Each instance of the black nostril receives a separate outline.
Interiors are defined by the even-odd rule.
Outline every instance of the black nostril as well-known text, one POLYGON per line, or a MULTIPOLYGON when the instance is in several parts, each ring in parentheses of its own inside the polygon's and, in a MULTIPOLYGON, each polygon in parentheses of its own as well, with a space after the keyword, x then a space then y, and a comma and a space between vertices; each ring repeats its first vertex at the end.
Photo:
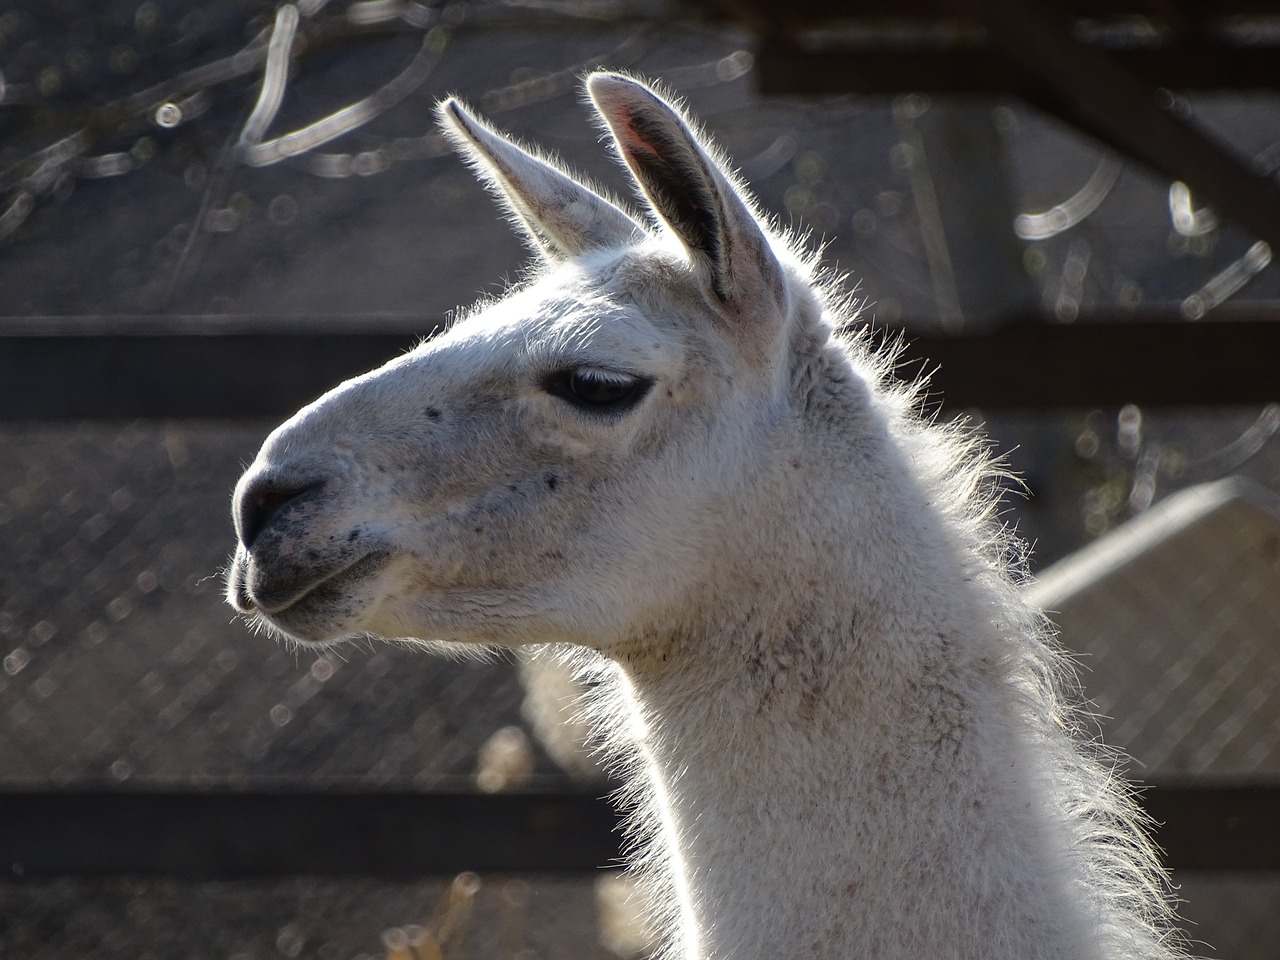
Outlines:
POLYGON ((262 531, 286 505, 318 487, 320 483, 287 484, 267 479, 259 479, 248 485, 240 495, 238 506, 239 533, 241 541, 246 548, 251 548, 262 531))

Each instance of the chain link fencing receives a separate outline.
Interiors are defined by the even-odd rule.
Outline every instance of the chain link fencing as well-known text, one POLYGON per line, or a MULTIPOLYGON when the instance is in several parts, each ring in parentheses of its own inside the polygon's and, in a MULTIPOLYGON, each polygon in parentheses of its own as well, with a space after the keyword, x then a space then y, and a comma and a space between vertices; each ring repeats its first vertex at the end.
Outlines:
MULTIPOLYGON (((1280 296, 1280 273, 1257 258, 1250 238, 1211 217, 1193 198, 1016 104, 953 104, 921 95, 765 101, 752 92, 754 61, 741 34, 666 17, 652 4, 617 5, 607 23, 573 5, 306 3, 318 32, 289 83, 271 138, 321 122, 393 83, 436 29, 433 67, 397 105, 323 148, 269 167, 227 166, 224 148, 241 130, 261 77, 260 66, 181 93, 118 123, 107 106, 206 63, 228 64, 271 24, 275 3, 102 3, 93 18, 71 5, 19 0, 0 16, 6 131, 0 167, 22 175, 0 181, 0 279, 5 315, 405 313, 424 316, 424 328, 520 263, 519 245, 431 127, 431 105, 443 92, 462 92, 499 125, 538 141, 609 185, 623 182, 576 101, 578 73, 599 63, 666 78, 716 134, 769 209, 794 226, 829 239, 828 260, 862 280, 876 323, 979 329, 1002 311, 1041 310, 1066 323, 1088 314, 1171 304, 1202 312, 1233 296, 1280 296), (52 172, 30 158, 83 128, 91 144, 52 172)), ((85 783, 260 787, 274 783, 406 787, 569 783, 522 718, 522 685, 512 662, 454 663, 383 645, 301 655, 247 631, 222 603, 220 571, 233 544, 228 513, 232 485, 272 423, 3 424, 0 439, 0 779, 48 788, 85 783)), ((36 958, 391 958, 536 957, 584 959, 637 953, 644 938, 612 933, 597 878, 484 877, 446 943, 435 942, 457 890, 446 882, 22 880, 0 882, 0 955, 36 958)), ((1280 490, 1275 411, 1218 414, 1093 411, 1054 419, 992 416, 991 431, 1035 493, 1013 507, 1043 561, 1062 557, 1183 485, 1236 472, 1280 490)), ((1188 704, 1212 719, 1185 773, 1213 772, 1216 745, 1263 753, 1253 772, 1270 772, 1277 732, 1269 716, 1277 632, 1265 633, 1246 656, 1220 638, 1253 608, 1223 601, 1219 640, 1196 654, 1253 685, 1237 698, 1215 676, 1191 690, 1192 663, 1154 650, 1131 684, 1102 706, 1118 718, 1134 705, 1157 734, 1190 724, 1188 704)), ((1280 877, 1191 874, 1179 877, 1193 936, 1210 956, 1270 960, 1280 939, 1280 877)), ((1235 148, 1267 171, 1280 159, 1272 101, 1192 101, 1235 148)), ((1135 774, 1152 779, 1167 756, 1122 725, 1108 733, 1148 764, 1135 774)))

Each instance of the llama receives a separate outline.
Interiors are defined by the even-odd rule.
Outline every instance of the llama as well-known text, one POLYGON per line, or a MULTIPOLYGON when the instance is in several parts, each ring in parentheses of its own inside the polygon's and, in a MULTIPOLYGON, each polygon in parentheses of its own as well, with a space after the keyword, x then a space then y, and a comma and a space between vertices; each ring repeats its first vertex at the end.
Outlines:
POLYGON ((995 516, 1000 467, 970 432, 919 416, 919 388, 892 380, 893 359, 849 327, 854 307, 799 244, 774 230, 682 109, 636 79, 601 72, 586 87, 648 215, 640 218, 478 120, 454 99, 440 105, 441 124, 538 253, 541 267, 501 298, 481 304, 439 337, 318 399, 272 433, 238 486, 233 509, 239 544, 228 574, 228 599, 240 613, 305 648, 364 634, 454 651, 537 645, 580 649, 583 667, 601 680, 591 709, 624 774, 636 841, 631 858, 651 897, 671 960, 814 958, 1179 958, 1164 876, 1132 799, 1062 693, 1067 675, 1043 618, 1019 597, 1015 544, 995 516))

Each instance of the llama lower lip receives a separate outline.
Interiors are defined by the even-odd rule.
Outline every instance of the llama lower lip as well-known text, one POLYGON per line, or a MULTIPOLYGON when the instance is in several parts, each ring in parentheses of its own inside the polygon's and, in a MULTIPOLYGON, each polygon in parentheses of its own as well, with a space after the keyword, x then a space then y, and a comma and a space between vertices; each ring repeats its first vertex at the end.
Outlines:
POLYGON ((376 550, 365 554, 318 577, 301 583, 297 580, 277 585, 272 589, 264 589, 262 585, 250 586, 249 581, 262 578, 245 577, 237 586, 237 600, 244 598, 250 611, 272 617, 281 615, 310 601, 332 602, 349 585, 373 575, 386 564, 391 554, 383 550, 376 550))
POLYGON ((232 569, 227 594, 230 603, 237 612, 243 614, 253 614, 257 608, 247 589, 243 565, 238 560, 232 569))

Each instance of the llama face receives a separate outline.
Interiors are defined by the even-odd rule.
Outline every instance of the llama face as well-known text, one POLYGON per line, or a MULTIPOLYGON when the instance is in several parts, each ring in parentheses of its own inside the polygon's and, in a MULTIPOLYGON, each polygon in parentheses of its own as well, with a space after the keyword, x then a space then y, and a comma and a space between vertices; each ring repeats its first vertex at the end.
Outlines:
POLYGON ((724 540, 719 528, 736 514, 732 495, 779 404, 787 293, 783 272, 751 213, 675 112, 646 88, 617 76, 593 77, 591 91, 638 183, 670 231, 652 236, 609 202, 485 128, 451 102, 443 116, 549 262, 539 279, 457 323, 449 332, 368 375, 348 381, 275 430, 236 490, 235 515, 239 544, 228 578, 228 599, 241 612, 302 643, 319 644, 359 634, 472 643, 572 642, 602 648, 664 627, 673 610, 685 609, 724 540))

